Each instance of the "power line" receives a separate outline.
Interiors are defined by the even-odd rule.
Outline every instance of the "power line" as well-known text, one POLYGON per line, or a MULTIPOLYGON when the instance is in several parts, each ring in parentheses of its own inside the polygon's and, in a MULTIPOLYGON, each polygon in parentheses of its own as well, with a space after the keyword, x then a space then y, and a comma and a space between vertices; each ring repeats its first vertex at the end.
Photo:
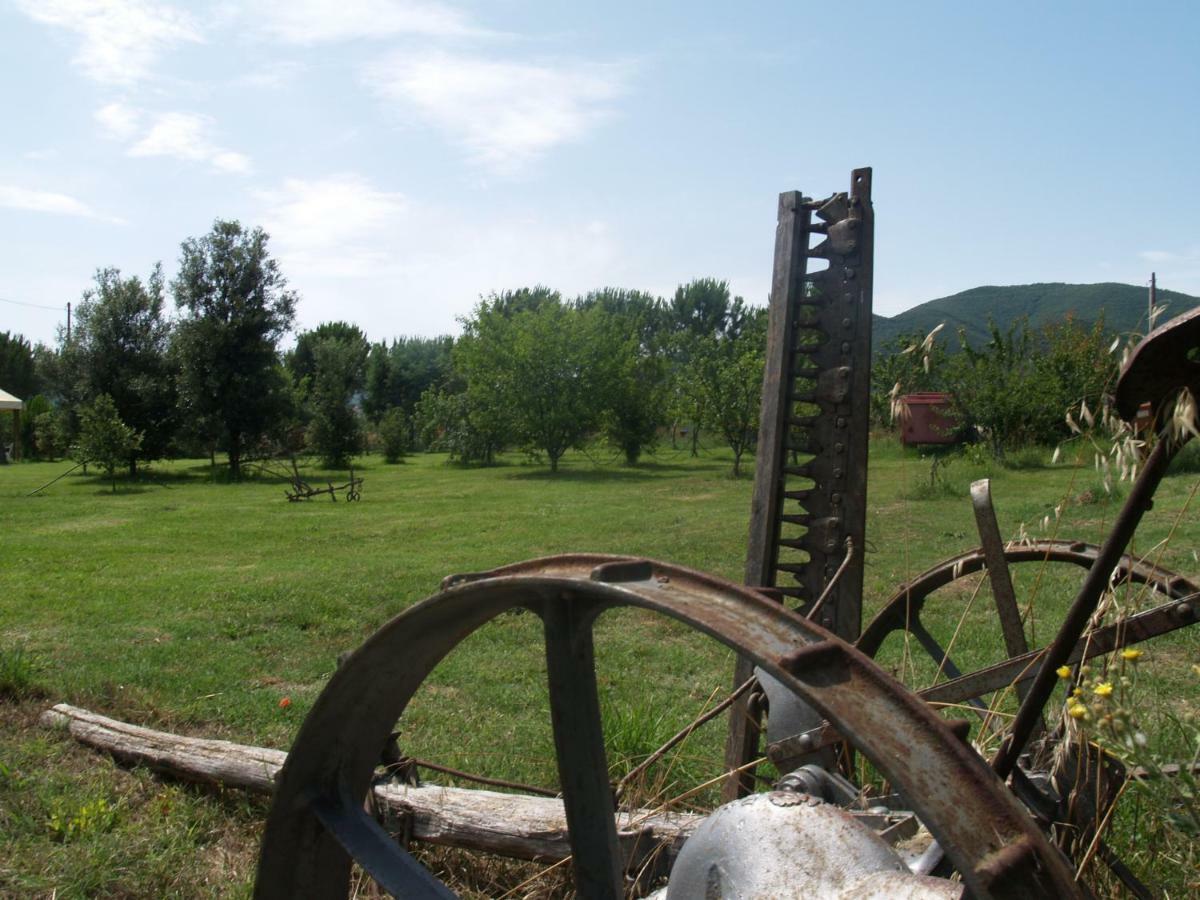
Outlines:
POLYGON ((12 300, 0 297, 0 302, 27 307, 53 311, 59 312, 63 311, 64 306, 49 306, 20 301, 12 300))

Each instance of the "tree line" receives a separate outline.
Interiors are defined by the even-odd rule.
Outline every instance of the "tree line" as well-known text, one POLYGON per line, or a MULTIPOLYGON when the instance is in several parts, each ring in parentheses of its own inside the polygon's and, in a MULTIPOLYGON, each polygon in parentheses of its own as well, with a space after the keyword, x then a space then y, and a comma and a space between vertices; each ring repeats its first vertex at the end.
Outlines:
POLYGON ((906 334, 884 343, 875 357, 872 375, 871 417, 881 428, 895 424, 896 399, 905 394, 928 391, 948 394, 955 421, 969 439, 982 441, 996 459, 1002 459, 1007 451, 1026 446, 1055 444, 1071 436, 1067 412, 1084 408, 1098 412, 1115 384, 1120 362, 1113 334, 1107 329, 1103 315, 1090 324, 1070 315, 1060 321, 1034 329, 1026 317, 1017 318, 1005 330, 989 319, 987 328, 988 340, 974 348, 960 328, 955 347, 941 334, 906 334))
MULTIPOLYGON (((299 334, 290 350, 281 346, 294 327, 298 300, 269 251, 264 231, 219 219, 208 234, 182 242, 177 276, 168 284, 160 264, 144 279, 101 268, 78 305, 74 328, 51 348, 0 332, 0 386, 28 401, 21 438, 28 458, 69 455, 136 475, 141 464, 166 457, 226 455, 230 477, 239 478, 246 460, 282 454, 313 454, 327 467, 343 467, 370 447, 394 463, 414 448, 443 451, 462 464, 491 464, 502 450, 521 449, 556 471, 566 451, 603 441, 632 466, 665 437, 685 435, 694 455, 702 431, 733 450, 735 474, 757 435, 767 311, 732 295, 726 282, 706 277, 680 286, 669 299, 630 289, 604 288, 570 300, 544 285, 489 294, 462 321, 462 335, 371 341, 358 326, 335 320, 299 334)), ((875 354, 871 403, 876 425, 887 427, 897 394, 945 390, 964 429, 988 442, 997 457, 1016 445, 1057 442, 1067 435, 1065 410, 1082 402, 1097 410, 1118 366, 1102 319, 1088 326, 1071 318, 1036 331, 1020 318, 1004 331, 991 322, 986 344, 975 349, 961 336, 956 353, 941 336, 902 335, 875 354)))
POLYGON ((69 455, 136 476, 141 465, 165 457, 226 455, 230 477, 238 479, 246 461, 281 454, 313 454, 327 467, 341 467, 372 446, 394 462, 413 449, 442 450, 462 464, 490 464, 503 449, 521 449, 556 470, 565 451, 603 440, 633 466, 667 434, 685 433, 695 454, 702 429, 733 448, 736 471, 756 435, 767 313, 732 295, 726 282, 704 277, 680 286, 669 299, 612 287, 569 299, 542 285, 489 294, 462 321, 462 335, 372 342, 357 325, 331 321, 299 334, 290 350, 282 344, 294 327, 298 300, 269 251, 266 232, 219 219, 208 234, 182 242, 177 276, 168 283, 160 264, 144 279, 104 267, 80 300, 71 334, 60 333, 56 346, 32 345, 21 336, 0 332, 0 385, 27 401, 22 440, 29 458, 69 455))

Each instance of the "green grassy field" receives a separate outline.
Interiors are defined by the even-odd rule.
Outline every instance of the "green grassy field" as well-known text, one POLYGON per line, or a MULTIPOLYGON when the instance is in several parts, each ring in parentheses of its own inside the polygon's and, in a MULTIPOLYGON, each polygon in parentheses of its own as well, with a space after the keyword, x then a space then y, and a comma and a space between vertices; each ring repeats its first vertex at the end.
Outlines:
MULTIPOLYGON (((60 700, 152 727, 285 749, 343 651, 354 647, 392 616, 435 591, 442 576, 570 550, 633 554, 667 560, 740 580, 752 479, 732 480, 727 455, 666 450, 634 470, 572 454, 556 476, 515 456, 488 470, 449 467, 441 455, 415 456, 399 467, 365 459, 363 501, 288 503, 279 481, 214 482, 206 461, 157 464, 147 479, 111 490, 99 477, 71 475, 31 498, 28 493, 68 468, 68 462, 0 467, 0 892, 5 896, 236 896, 249 892, 263 803, 233 793, 215 794, 128 771, 35 725, 39 711, 60 700)), ((928 462, 883 440, 872 449, 865 600, 869 615, 900 584, 934 563, 978 544, 966 488, 971 479, 990 474, 1002 532, 1100 541, 1120 506, 1104 496, 1091 469, 1066 466, 987 470, 957 459, 931 488, 928 462)), ((442 662, 400 725, 407 752, 470 770, 553 787, 555 779, 539 625, 532 615, 509 615, 480 631, 442 662)), ((726 651, 672 623, 632 610, 603 616, 596 634, 600 681, 613 769, 627 767, 692 718, 728 684, 732 664, 726 651)), ((1183 511, 1198 483, 1195 473, 1169 477, 1133 548, 1187 576, 1199 575, 1200 524, 1183 511)), ((1200 657, 1200 635, 1183 632, 1150 645, 1144 677, 1156 710, 1185 718, 1200 708, 1192 664, 1200 657)), ((971 611, 954 645, 961 664, 976 665, 1000 659, 998 636, 972 583, 956 585, 930 609, 930 626, 949 640, 968 601, 971 611)), ((1018 578, 1036 641, 1048 640, 1080 576, 1029 571, 1018 578)), ((658 778, 663 791, 713 774, 722 735, 719 725, 699 734, 658 778)), ((923 678, 898 641, 882 660, 898 674, 923 678)), ((1163 749, 1188 753, 1187 733, 1163 732, 1163 749)))

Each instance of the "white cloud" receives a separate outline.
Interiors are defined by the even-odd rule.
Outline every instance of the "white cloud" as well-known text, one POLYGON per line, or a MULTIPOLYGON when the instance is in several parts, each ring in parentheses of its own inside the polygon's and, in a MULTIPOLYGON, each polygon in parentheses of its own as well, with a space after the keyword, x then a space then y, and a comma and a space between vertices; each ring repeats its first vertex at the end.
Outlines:
POLYGON ((167 156, 188 161, 207 162, 215 169, 222 172, 243 174, 252 170, 249 158, 243 154, 216 145, 209 136, 213 125, 211 117, 199 114, 178 112, 168 112, 157 115, 144 133, 127 151, 128 155, 135 157, 167 156))
POLYGON ((127 140, 132 138, 136 132, 138 123, 141 116, 140 111, 119 102, 114 102, 106 105, 95 112, 94 117, 106 135, 116 140, 127 140))
POLYGON ((1140 258, 1150 263, 1165 265, 1194 265, 1200 262, 1200 244, 1177 252, 1161 250, 1146 250, 1139 253, 1140 258))
POLYGON ((386 259, 387 235, 399 225, 407 203, 402 195, 377 190, 362 177, 352 174, 338 174, 318 179, 286 179, 279 190, 257 193, 265 205, 264 220, 265 226, 287 270, 328 277, 357 277, 377 271, 386 259))
POLYGON ((101 218, 91 207, 79 200, 66 194, 34 190, 8 185, 0 185, 0 206, 19 210, 89 218, 101 218))
POLYGON ((80 47, 73 61, 90 78, 107 84, 130 85, 147 77, 155 63, 166 50, 182 42, 200 42, 202 37, 191 17, 181 10, 150 0, 17 0, 18 7, 31 18, 40 23, 65 29, 80 36, 80 47))
POLYGON ((339 174, 326 177, 286 179, 277 189, 256 194, 262 206, 253 216, 271 236, 271 251, 303 299, 300 310, 302 328, 335 319, 358 322, 376 338, 456 331, 455 316, 468 314, 482 294, 532 284, 548 284, 571 296, 605 284, 624 283, 623 259, 627 259, 605 223, 593 220, 550 221, 538 216, 474 208, 465 213, 420 203, 400 193, 383 191, 359 174, 339 174))
POLYGON ((249 17, 273 37, 287 43, 303 45, 368 38, 385 38, 400 35, 415 35, 429 37, 456 37, 480 34, 463 12, 445 4, 410 0, 341 0, 335 3, 324 0, 293 0, 287 3, 276 0, 260 0, 249 7, 249 17))
POLYGON ((491 61, 475 57, 436 52, 417 55, 396 54, 365 69, 365 79, 381 96, 410 106, 465 147, 476 161, 501 172, 512 171, 562 143, 578 140, 611 114, 611 102, 623 92, 628 72, 626 66, 589 64, 547 65, 491 61))

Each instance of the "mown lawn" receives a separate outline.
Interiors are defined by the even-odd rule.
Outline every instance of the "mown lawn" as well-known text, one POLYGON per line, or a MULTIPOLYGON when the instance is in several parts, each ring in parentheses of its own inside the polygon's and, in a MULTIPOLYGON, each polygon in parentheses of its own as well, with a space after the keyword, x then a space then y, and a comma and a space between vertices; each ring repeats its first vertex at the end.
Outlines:
MULTIPOLYGON (((740 579, 752 479, 732 480, 728 455, 709 450, 697 459, 669 448, 633 470, 608 462, 603 454, 569 456, 557 476, 515 455, 490 469, 461 469, 434 455, 414 456, 396 467, 365 459, 363 501, 289 504, 275 479, 222 483, 202 460, 159 464, 136 484, 71 474, 32 498, 28 493, 70 467, 66 462, 0 467, 0 687, 15 672, 0 707, 0 892, 6 896, 236 896, 249 892, 263 803, 230 793, 218 795, 127 771, 36 726, 37 712, 60 700, 152 727, 285 748, 343 652, 355 646, 396 613, 435 591, 442 576, 553 553, 587 551, 644 555, 740 579)), ((510 615, 478 632, 441 664, 400 724, 406 751, 463 768, 550 786, 555 783, 539 626, 530 615, 510 615)), ((626 767, 692 718, 729 683, 731 660, 721 648, 664 620, 630 610, 602 617, 597 639, 601 686, 614 768, 626 767)), ((886 440, 873 447, 865 604, 872 611, 901 583, 932 564, 978 544, 966 486, 987 469, 957 459, 931 488, 930 463, 886 440)), ((1002 533, 1101 540, 1119 506, 1106 498, 1090 467, 1036 465, 1048 452, 1026 460, 1033 467, 990 471, 1002 533)), ((1196 474, 1169 477, 1134 547, 1187 576, 1200 576, 1200 529, 1193 514, 1180 515, 1196 486, 1196 474)), ((1184 632, 1155 642, 1147 652, 1145 685, 1154 710, 1187 717, 1200 708, 1195 675, 1200 635, 1184 632)), ((1001 655, 986 612, 986 591, 972 600, 973 583, 957 586, 930 609, 931 627, 955 630, 964 604, 972 608, 955 646, 963 664, 991 663, 1001 655)), ((1018 580, 1023 599, 1034 596, 1030 627, 1039 643, 1049 638, 1078 578, 1034 573, 1018 580)), ((703 731, 659 779, 664 789, 711 775, 721 739, 720 726, 703 731)), ((912 672, 900 641, 883 661, 901 675, 912 672)), ((1187 731, 1160 739, 1186 753, 1187 731)))

